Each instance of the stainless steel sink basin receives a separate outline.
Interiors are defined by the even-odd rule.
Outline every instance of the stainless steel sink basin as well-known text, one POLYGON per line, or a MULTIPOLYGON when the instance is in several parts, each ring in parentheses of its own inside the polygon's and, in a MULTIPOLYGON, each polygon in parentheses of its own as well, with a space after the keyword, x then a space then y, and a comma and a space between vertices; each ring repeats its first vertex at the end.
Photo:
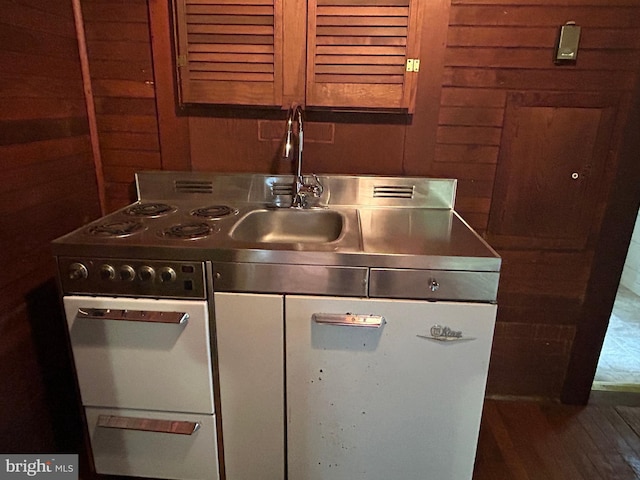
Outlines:
POLYGON ((344 217, 338 212, 326 209, 290 209, 284 208, 270 210, 264 209, 251 211, 239 220, 230 231, 230 235, 234 240, 255 243, 330 243, 339 239, 344 229, 344 217))

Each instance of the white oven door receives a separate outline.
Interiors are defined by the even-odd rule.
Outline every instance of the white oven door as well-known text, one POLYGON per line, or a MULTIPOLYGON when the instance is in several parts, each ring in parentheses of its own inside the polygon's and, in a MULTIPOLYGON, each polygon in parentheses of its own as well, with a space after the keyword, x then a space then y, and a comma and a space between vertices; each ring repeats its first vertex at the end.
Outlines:
POLYGON ((204 413, 214 413, 212 374, 207 303, 205 301, 137 299, 106 297, 67 296, 63 299, 82 401, 85 406, 204 413))

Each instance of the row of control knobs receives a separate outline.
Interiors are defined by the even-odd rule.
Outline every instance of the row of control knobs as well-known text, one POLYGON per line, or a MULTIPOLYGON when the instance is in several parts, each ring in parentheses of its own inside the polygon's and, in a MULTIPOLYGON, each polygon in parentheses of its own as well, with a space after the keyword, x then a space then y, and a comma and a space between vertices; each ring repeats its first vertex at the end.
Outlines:
MULTIPOLYGON (((134 281, 136 278, 144 282, 153 282, 157 277, 159 281, 165 283, 176 281, 176 273, 173 268, 166 266, 160 268, 157 272, 153 267, 146 265, 139 267, 137 271, 130 265, 121 265, 117 271, 112 265, 104 264, 99 267, 98 272, 100 279, 107 281, 119 280, 126 281, 134 281)), ((69 265, 69 278, 72 280, 80 280, 88 278, 90 272, 84 264, 77 262, 69 265)))

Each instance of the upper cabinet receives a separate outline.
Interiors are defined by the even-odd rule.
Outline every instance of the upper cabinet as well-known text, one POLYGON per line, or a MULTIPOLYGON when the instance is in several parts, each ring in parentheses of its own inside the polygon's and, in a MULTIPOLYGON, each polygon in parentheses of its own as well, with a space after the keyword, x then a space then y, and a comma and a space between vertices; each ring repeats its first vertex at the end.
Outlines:
POLYGON ((184 103, 271 106, 286 106, 293 102, 311 106, 338 108, 402 109, 413 112, 419 66, 420 26, 422 19, 422 2, 417 0, 231 0, 174 0, 174 17, 180 101, 184 103))
POLYGON ((394 108, 412 108, 416 83, 416 63, 419 47, 418 0, 312 0, 308 2, 307 29, 306 104, 314 106, 394 108))
POLYGON ((283 20, 283 0, 174 0, 174 23, 177 53, 176 59, 179 87, 180 103, 258 105, 278 105, 282 104, 283 20))

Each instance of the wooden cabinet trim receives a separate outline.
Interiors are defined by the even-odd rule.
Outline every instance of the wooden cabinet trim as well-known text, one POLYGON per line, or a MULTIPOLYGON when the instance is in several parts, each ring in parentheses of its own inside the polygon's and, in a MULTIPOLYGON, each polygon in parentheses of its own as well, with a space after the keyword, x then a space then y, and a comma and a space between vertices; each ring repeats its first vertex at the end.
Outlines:
POLYGON ((168 170, 187 170, 191 169, 188 119, 178 115, 176 104, 177 94, 175 83, 175 68, 172 53, 171 35, 167 34, 171 29, 171 15, 168 0, 149 0, 148 4, 153 62, 155 97, 162 168, 168 170))

